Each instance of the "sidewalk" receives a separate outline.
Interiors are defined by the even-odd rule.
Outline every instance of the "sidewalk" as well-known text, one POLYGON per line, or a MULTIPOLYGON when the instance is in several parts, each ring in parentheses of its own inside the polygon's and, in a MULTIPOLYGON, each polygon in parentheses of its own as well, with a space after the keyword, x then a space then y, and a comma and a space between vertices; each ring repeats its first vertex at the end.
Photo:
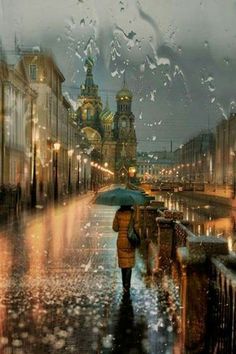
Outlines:
POLYGON ((92 201, 92 199, 94 195, 95 195, 93 191, 88 191, 88 192, 84 194, 74 195, 71 196, 66 199, 59 200, 58 204, 57 205, 52 202, 54 201, 51 201, 44 205, 38 204, 37 204, 35 208, 30 208, 22 207, 21 211, 15 212, 13 209, 8 212, 3 213, 5 214, 1 214, 1 209, 0 212, 0 231, 5 229, 7 227, 14 224, 15 222, 16 221, 20 219, 27 223, 29 222, 33 222, 38 220, 43 216, 45 211, 49 211, 50 209, 54 209, 55 211, 60 207, 80 201, 88 197, 90 197, 92 201))

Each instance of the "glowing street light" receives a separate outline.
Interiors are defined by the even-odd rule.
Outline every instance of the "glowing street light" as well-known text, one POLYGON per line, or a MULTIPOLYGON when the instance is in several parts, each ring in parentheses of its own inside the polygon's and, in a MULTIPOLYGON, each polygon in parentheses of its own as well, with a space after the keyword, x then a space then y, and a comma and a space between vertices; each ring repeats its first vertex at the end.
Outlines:
POLYGON ((54 146, 54 161, 53 165, 54 179, 54 201, 57 202, 58 202, 58 153, 60 149, 61 144, 59 142, 55 142, 53 146, 54 146))
POLYGON ((78 170, 77 179, 77 192, 79 195, 80 191, 80 169, 81 155, 79 154, 76 156, 78 164, 77 166, 78 170))
POLYGON ((73 155, 74 151, 74 149, 70 149, 71 150, 68 150, 69 165, 68 178, 68 191, 70 195, 72 191, 71 180, 71 159, 73 155))
POLYGON ((86 171, 87 173, 86 168, 87 168, 86 166, 88 159, 86 158, 83 159, 84 165, 84 191, 86 194, 87 190, 87 175, 86 171))

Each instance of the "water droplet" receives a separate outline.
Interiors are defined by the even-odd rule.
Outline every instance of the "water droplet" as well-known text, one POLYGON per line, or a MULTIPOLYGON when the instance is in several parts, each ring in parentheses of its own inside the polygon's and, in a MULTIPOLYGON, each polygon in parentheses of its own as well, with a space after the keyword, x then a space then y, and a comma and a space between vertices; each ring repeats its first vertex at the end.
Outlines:
POLYGON ((84 27, 85 25, 85 19, 83 19, 85 18, 81 19, 80 24, 81 27, 84 27))

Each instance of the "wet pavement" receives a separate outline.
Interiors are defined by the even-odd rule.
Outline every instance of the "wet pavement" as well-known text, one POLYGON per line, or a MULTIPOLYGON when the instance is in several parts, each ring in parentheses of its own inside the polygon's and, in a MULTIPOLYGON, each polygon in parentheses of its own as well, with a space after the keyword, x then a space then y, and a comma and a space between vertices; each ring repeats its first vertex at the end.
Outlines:
POLYGON ((49 208, 34 216, 20 216, 0 232, 1 251, 0 266, 0 354, 75 353, 79 354, 100 353, 122 353, 126 354, 145 353, 181 353, 168 295, 156 278, 147 275, 145 253, 141 249, 136 256, 136 265, 132 278, 132 288, 130 297, 123 297, 121 279, 116 257, 116 234, 110 229, 116 208, 91 204, 91 194, 54 209, 49 208))

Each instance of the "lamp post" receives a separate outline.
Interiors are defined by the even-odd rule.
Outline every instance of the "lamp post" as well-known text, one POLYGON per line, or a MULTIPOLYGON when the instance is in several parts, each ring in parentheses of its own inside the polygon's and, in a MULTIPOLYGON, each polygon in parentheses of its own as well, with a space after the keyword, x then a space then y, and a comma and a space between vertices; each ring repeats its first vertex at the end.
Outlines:
POLYGON ((235 151, 232 153, 233 157, 233 199, 235 199, 236 197, 236 151, 235 151))
POLYGON ((78 168, 77 175, 77 192, 79 195, 80 191, 80 169, 81 155, 79 154, 76 156, 77 160, 77 170, 78 168))
POLYGON ((105 171, 104 169, 104 174, 105 184, 108 184, 108 176, 107 172, 108 164, 106 161, 104 164, 105 171))
POLYGON ((36 142, 34 142, 33 147, 33 174, 32 179, 31 202, 31 206, 33 209, 36 205, 37 201, 37 186, 36 169, 36 153, 37 149, 36 142))
POLYGON ((91 184, 91 191, 94 191, 95 190, 94 185, 94 163, 92 160, 90 164, 91 168, 91 182, 90 180, 91 184))
POLYGON ((68 152, 69 165, 68 176, 68 193, 71 194, 72 192, 71 177, 71 159, 73 155, 74 151, 75 150, 72 149, 68 150, 68 152))
POLYGON ((54 164, 53 168, 54 174, 54 202, 57 203, 58 201, 58 153, 60 149, 60 144, 61 143, 58 142, 54 143, 54 164))
POLYGON ((87 172, 86 174, 87 170, 86 172, 86 166, 88 159, 86 158, 85 157, 83 161, 84 163, 84 192, 87 193, 87 172))
POLYGON ((31 194, 31 206, 33 209, 36 205, 37 201, 37 182, 36 169, 37 149, 38 132, 37 129, 38 118, 35 116, 32 120, 32 146, 33 150, 31 155, 33 159, 32 179, 31 194))

